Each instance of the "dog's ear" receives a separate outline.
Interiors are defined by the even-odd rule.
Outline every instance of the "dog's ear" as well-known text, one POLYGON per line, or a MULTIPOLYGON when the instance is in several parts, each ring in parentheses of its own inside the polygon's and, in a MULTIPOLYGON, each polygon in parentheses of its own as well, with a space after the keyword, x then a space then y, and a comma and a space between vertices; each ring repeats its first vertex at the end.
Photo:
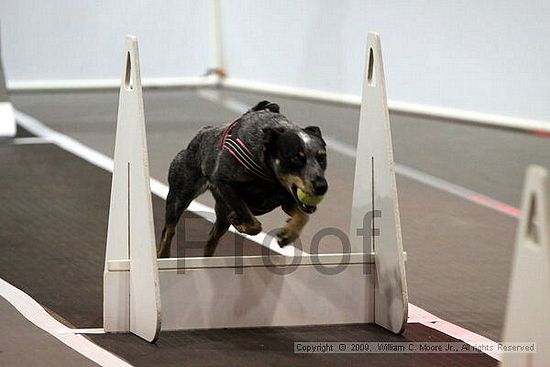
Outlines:
POLYGON ((324 145, 326 146, 326 142, 324 140, 322 136, 321 129, 317 126, 308 126, 304 128, 304 131, 312 136, 319 138, 324 145))
POLYGON ((251 111, 259 111, 265 109, 265 108, 270 102, 266 100, 263 100, 255 105, 255 106, 251 108, 251 111))
POLYGON ((266 100, 263 100, 254 106, 251 110, 251 111, 255 111, 268 110, 275 113, 279 113, 280 109, 279 105, 270 102, 266 100))
POLYGON ((306 131, 306 132, 314 136, 318 137, 322 139, 322 135, 321 130, 318 126, 308 126, 303 129, 306 131))
POLYGON ((280 113, 280 108, 278 104, 274 103, 270 103, 264 108, 274 113, 280 113))

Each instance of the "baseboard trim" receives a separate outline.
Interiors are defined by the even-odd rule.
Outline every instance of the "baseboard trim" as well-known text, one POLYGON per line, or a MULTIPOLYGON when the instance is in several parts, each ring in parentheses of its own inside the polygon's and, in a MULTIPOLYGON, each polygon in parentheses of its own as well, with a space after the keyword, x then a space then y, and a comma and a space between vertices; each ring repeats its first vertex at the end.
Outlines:
MULTIPOLYGON (((505 129, 524 131, 542 135, 550 134, 550 121, 544 121, 464 110, 391 100, 387 100, 390 112, 403 114, 441 119, 453 122, 460 122, 505 129)), ((240 79, 227 78, 220 82, 222 86, 232 90, 254 92, 261 92, 279 95, 287 97, 345 105, 359 107, 361 103, 361 98, 355 95, 335 93, 303 88, 282 86, 240 79)))
MULTIPOLYGON (((362 101, 358 95, 336 93, 304 88, 277 85, 235 78, 228 78, 220 79, 215 75, 206 76, 169 78, 151 78, 143 80, 143 88, 184 88, 223 87, 231 90, 248 92, 265 93, 306 100, 358 107, 362 101)), ((545 136, 550 134, 550 121, 545 121, 493 114, 452 108, 434 106, 393 100, 388 100, 389 112, 440 119, 452 122, 466 123, 497 128, 514 130, 532 133, 545 136)), ((7 82, 8 91, 14 93, 40 91, 65 91, 118 89, 121 81, 117 79, 76 79, 74 80, 49 80, 17 81, 7 82)))
MULTIPOLYGON (((93 90, 107 90, 112 89, 119 90, 121 81, 118 79, 72 79, 70 80, 29 80, 15 81, 7 82, 7 88, 10 93, 18 93, 48 91, 60 91, 93 90)), ((215 76, 200 76, 196 77, 158 78, 143 79, 143 88, 193 88, 214 86, 218 84, 218 78, 215 76)))

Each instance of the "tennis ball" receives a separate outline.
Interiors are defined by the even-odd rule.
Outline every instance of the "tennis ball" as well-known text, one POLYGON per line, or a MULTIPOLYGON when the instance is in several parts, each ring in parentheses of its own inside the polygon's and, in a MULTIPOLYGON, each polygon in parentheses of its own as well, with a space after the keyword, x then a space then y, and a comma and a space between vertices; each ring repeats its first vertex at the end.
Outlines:
POLYGON ((299 188, 297 190, 297 196, 300 202, 308 206, 315 206, 319 204, 322 200, 324 196, 322 195, 310 195, 306 193, 299 188))

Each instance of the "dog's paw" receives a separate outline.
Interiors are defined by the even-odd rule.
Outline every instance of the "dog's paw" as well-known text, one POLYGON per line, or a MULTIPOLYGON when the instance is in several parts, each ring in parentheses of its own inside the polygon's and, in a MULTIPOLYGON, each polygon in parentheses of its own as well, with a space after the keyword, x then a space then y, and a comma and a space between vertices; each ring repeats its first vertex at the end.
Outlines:
POLYGON ((262 225, 255 217, 252 223, 244 223, 240 226, 244 226, 243 227, 241 232, 250 235, 255 235, 259 234, 262 230, 262 225))
POLYGON ((292 228, 287 227, 283 227, 276 235, 278 243, 280 247, 284 247, 292 243, 298 239, 299 235, 299 233, 292 228))
POLYGON ((231 224, 241 233, 252 235, 256 235, 262 231, 262 225, 256 218, 252 217, 252 221, 248 222, 243 222, 233 213, 228 216, 228 218, 231 224))

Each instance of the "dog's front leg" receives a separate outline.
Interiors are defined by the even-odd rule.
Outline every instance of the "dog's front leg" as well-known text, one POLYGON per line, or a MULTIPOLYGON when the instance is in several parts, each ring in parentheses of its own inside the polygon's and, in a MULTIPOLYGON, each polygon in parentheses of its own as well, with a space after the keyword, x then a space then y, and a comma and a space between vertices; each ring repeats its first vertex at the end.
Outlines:
POLYGON ((216 188, 213 191, 216 200, 222 200, 230 210, 230 212, 227 217, 228 220, 239 232, 251 235, 255 235, 262 231, 261 223, 253 216, 248 207, 231 186, 223 182, 217 182, 212 186, 216 188))
POLYGON ((294 204, 290 206, 283 206, 282 209, 291 217, 287 220, 287 224, 277 234, 278 244, 283 247, 295 241, 300 235, 302 230, 305 226, 309 220, 309 216, 305 213, 297 208, 294 204))

